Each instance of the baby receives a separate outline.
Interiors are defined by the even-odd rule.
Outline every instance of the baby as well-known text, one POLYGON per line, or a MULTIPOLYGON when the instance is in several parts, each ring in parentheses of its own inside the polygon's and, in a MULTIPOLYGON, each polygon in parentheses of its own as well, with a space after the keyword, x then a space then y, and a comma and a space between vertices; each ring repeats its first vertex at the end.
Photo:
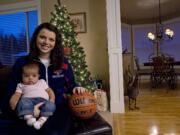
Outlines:
POLYGON ((55 96, 52 90, 43 79, 39 79, 39 67, 37 63, 35 62, 28 62, 22 69, 22 82, 18 84, 15 92, 11 98, 10 101, 10 105, 13 110, 15 110, 16 108, 19 117, 24 119, 29 126, 34 126, 35 129, 40 129, 46 121, 48 118, 48 117, 52 115, 56 108, 54 103, 55 101, 55 96), (40 115, 36 120, 36 117, 34 115, 34 106, 38 104, 40 105, 39 110, 40 108, 40 115))

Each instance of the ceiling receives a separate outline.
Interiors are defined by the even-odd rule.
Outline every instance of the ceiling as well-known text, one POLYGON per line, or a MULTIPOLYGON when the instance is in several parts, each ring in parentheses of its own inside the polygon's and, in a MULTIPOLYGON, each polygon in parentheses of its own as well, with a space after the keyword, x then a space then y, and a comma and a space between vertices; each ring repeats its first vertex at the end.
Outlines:
MULTIPOLYGON (((121 12, 121 21, 125 23, 132 24, 138 24, 153 23, 158 21, 159 11, 159 0, 120 0, 121 12)), ((180 0, 160 0, 161 6, 161 15, 162 21, 164 21, 179 17, 180 17, 180 0)))

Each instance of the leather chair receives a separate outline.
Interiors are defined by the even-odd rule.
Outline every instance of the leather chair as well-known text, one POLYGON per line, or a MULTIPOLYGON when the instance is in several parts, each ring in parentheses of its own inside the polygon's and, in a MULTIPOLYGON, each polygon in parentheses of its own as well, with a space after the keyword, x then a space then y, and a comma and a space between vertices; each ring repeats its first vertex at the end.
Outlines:
POLYGON ((74 118, 74 120, 73 127, 71 131, 71 135, 112 135, 112 127, 97 113, 96 112, 95 116, 89 119, 85 120, 81 120, 74 118))
MULTIPOLYGON (((74 117, 74 120, 71 127, 71 134, 74 135, 112 135, 112 128, 109 123, 104 120, 97 112, 91 119, 85 120, 81 120, 74 117)), ((24 131, 27 133, 29 129, 28 127, 23 120, 15 119, 13 115, 11 119, 11 116, 4 114, 6 113, 1 113, 1 110, 0 112, 0 135, 21 135, 24 131)), ((5 93, 5 89, 9 75, 9 74, 11 71, 11 67, 9 67, 5 66, 5 67, 0 68, 0 103, 1 105, 1 100, 5 93)), ((36 133, 31 133, 31 129, 29 132, 29 134, 33 135, 36 133)))

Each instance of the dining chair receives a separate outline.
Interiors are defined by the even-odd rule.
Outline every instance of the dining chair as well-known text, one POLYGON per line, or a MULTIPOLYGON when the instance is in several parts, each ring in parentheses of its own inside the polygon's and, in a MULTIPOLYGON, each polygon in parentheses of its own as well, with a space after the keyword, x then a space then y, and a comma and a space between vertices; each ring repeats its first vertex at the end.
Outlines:
POLYGON ((166 79, 165 73, 166 75, 165 68, 165 64, 163 58, 164 57, 158 56, 157 57, 153 57, 152 59, 153 65, 153 71, 151 75, 151 83, 153 88, 157 87, 158 86, 162 83, 163 79, 166 79))
POLYGON ((153 69, 142 69, 140 66, 138 57, 134 56, 134 60, 136 69, 135 72, 137 73, 138 77, 138 83, 140 87, 141 80, 141 76, 151 76, 152 70, 153 69))
POLYGON ((155 88, 159 86, 164 82, 171 88, 175 88, 176 82, 176 78, 172 64, 172 62, 170 58, 162 56, 156 56, 158 57, 154 57, 152 58, 153 66, 153 70, 151 76, 151 84, 153 88, 155 88))
POLYGON ((168 75, 169 79, 168 82, 169 88, 174 89, 176 88, 177 84, 177 74, 175 73, 174 64, 173 65, 174 61, 174 58, 172 56, 168 56, 168 58, 166 55, 165 60, 165 61, 167 65, 168 71, 168 75))

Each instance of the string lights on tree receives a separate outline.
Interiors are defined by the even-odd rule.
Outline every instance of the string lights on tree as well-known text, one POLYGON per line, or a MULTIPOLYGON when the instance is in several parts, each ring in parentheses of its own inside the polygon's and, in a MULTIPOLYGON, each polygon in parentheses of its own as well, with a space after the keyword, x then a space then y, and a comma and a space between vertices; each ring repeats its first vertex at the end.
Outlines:
POLYGON ((77 34, 74 30, 74 27, 72 22, 71 22, 69 14, 66 8, 66 6, 61 6, 61 2, 62 1, 58 0, 58 5, 55 5, 55 9, 51 14, 52 17, 50 21, 51 24, 55 25, 62 34, 62 38, 63 42, 62 42, 66 56, 71 64, 74 71, 75 78, 76 82, 77 82, 84 87, 90 90, 94 90, 95 89, 92 81, 90 78, 90 73, 87 69, 87 65, 85 59, 86 56, 84 51, 83 47, 80 46, 80 42, 78 42, 77 38, 77 34))

